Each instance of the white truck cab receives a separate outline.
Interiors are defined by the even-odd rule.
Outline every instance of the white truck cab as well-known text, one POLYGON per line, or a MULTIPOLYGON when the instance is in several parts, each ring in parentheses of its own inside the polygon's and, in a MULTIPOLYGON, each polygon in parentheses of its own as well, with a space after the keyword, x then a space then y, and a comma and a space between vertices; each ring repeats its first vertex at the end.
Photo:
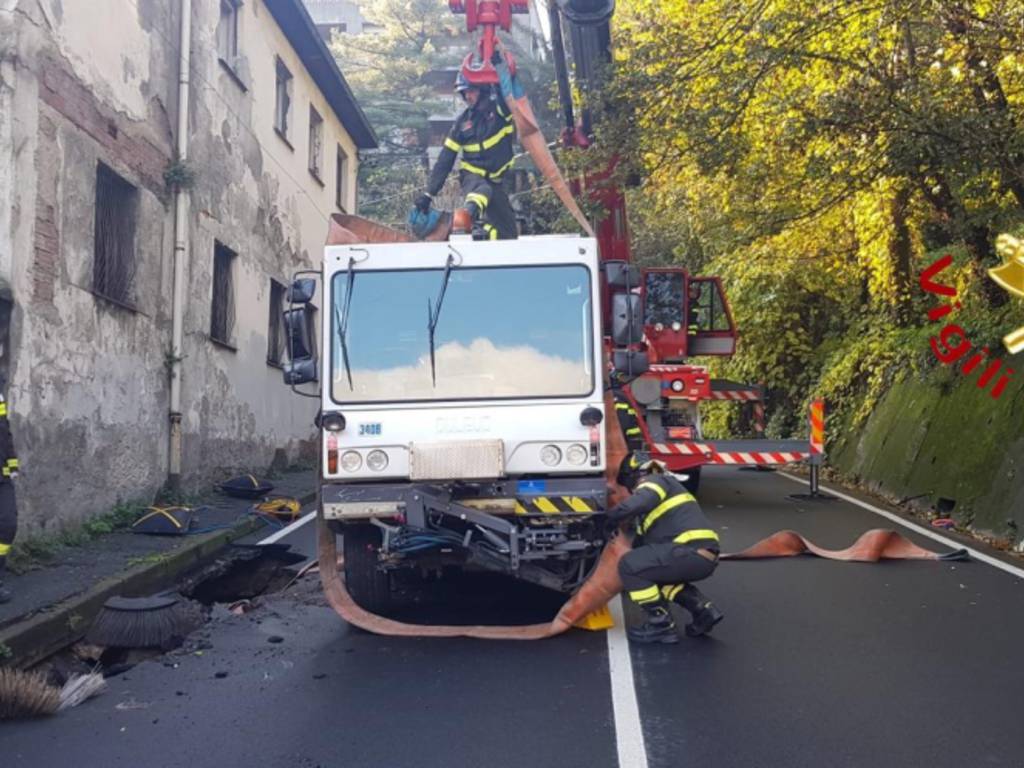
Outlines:
MULTIPOLYGON (((455 237, 451 241, 327 246, 323 265, 321 415, 322 514, 344 537, 346 581, 355 599, 371 610, 384 609, 390 594, 389 576, 396 570, 470 566, 499 571, 562 591, 571 591, 585 578, 603 543, 597 516, 605 511, 605 460, 600 278, 596 240, 574 236, 540 236, 508 241, 479 241, 455 237)), ((312 379, 300 353, 286 370, 293 383, 312 379)), ((305 315, 287 323, 290 340, 301 331, 305 315)), ((304 291, 293 286, 292 299, 301 303, 304 291)))

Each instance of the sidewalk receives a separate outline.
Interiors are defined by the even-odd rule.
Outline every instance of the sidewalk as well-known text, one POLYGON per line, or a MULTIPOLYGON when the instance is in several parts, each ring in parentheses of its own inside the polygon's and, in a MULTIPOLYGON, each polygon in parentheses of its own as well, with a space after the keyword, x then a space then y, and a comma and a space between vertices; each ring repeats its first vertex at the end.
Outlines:
MULTIPOLYGON (((6 574, 5 583, 13 593, 13 600, 0 606, 0 665, 27 666, 81 637, 105 600, 114 595, 139 596, 169 588, 185 571, 211 559, 230 542, 261 529, 272 532, 268 524, 247 514, 253 502, 214 491, 194 506, 206 506, 193 524, 193 529, 209 532, 183 536, 152 536, 120 531, 105 535, 79 546, 62 549, 52 562, 23 574, 6 574)), ((271 480, 274 488, 270 495, 295 497, 305 506, 315 500, 316 480, 314 471, 288 472, 271 480)))

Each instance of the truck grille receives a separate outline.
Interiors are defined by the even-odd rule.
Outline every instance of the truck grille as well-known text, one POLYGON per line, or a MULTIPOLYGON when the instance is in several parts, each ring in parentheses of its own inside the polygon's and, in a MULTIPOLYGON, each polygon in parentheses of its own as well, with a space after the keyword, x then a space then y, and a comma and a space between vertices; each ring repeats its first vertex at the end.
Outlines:
POLYGON ((410 448, 410 480, 490 479, 504 476, 504 465, 503 440, 476 440, 438 443, 411 443, 410 448))

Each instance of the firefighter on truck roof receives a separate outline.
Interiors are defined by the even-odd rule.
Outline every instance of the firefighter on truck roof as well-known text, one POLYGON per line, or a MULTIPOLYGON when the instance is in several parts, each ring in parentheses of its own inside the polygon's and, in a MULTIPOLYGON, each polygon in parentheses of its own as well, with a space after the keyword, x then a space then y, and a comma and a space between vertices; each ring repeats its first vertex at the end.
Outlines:
POLYGON ((643 610, 646 619, 641 626, 628 628, 627 633, 634 641, 648 643, 677 643, 678 635, 669 608, 670 601, 680 605, 692 614, 692 622, 685 627, 686 635, 694 637, 706 634, 725 616, 693 583, 709 577, 716 569, 720 552, 719 539, 696 500, 674 476, 668 473, 660 462, 648 460, 646 453, 630 452, 619 467, 618 483, 631 491, 631 496, 608 512, 608 525, 618 528, 621 523, 635 521, 636 532, 632 550, 623 556, 619 564, 619 573, 628 597, 643 610))
POLYGON ((459 178, 467 209, 473 222, 472 235, 476 240, 499 239, 515 239, 518 233, 515 213, 502 181, 514 163, 514 146, 515 128, 512 115, 502 95, 512 96, 520 90, 514 71, 497 50, 493 61, 502 81, 500 86, 474 85, 460 69, 454 88, 468 105, 455 122, 445 141, 438 159, 431 173, 426 190, 416 198, 414 214, 429 215, 433 198, 442 188, 460 152, 459 178))

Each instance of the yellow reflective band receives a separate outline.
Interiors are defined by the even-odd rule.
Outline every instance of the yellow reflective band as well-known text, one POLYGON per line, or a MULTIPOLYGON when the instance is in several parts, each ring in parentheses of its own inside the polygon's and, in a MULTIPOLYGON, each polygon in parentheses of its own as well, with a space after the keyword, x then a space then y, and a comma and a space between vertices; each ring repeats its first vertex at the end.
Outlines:
POLYGON ((0 417, 6 417, 8 412, 7 408, 6 403, 2 402, 0 402, 0 417))
POLYGON ((482 145, 485 150, 491 148, 499 143, 505 137, 512 134, 515 128, 511 125, 506 125, 506 126, 493 135, 482 142, 482 145))
POLYGON ((10 477, 11 471, 10 467, 4 466, 2 469, 2 473, 3 477, 10 477))
POLYGON ((685 584, 680 584, 678 585, 664 585, 661 589, 662 595, 668 600, 673 600, 680 591, 684 589, 685 584))
POLYGON ((497 170, 493 172, 489 172, 485 169, 462 160, 460 164, 460 169, 468 171, 486 178, 496 180, 501 177, 503 173, 514 164, 515 160, 514 158, 497 170))
POLYGON ((464 159, 460 164, 460 168, 482 176, 487 176, 487 171, 484 169, 467 162, 464 159))
POLYGON ((463 147, 458 142, 454 141, 450 136, 445 139, 444 146, 447 148, 455 152, 460 151, 463 147))
POLYGON ((680 534, 673 539, 674 543, 683 544, 695 540, 711 540, 718 541, 719 537, 715 531, 708 529, 694 529, 680 534))
POLYGON ((10 551, 13 545, 9 544, 6 544, 0 543, 0 557, 5 557, 10 551))
POLYGON ((642 430, 638 427, 634 427, 626 430, 626 435, 640 435, 642 430))
POLYGON ((637 603, 642 604, 658 601, 660 598, 659 588, 655 585, 642 590, 632 591, 628 593, 631 600, 637 603))
POLYGON ((578 497, 562 497, 563 499, 570 507, 575 512, 588 512, 592 511, 589 505, 580 498, 578 497))
POLYGON ((651 482, 646 482, 638 485, 636 489, 638 491, 645 488, 654 491, 663 502, 668 493, 658 484, 651 482))
POLYGON ((493 240, 498 240, 498 232, 496 228, 489 224, 485 224, 484 229, 488 234, 488 239, 493 240))
POLYGON ((478 143, 474 143, 470 144, 462 145, 462 148, 465 152, 473 154, 474 153, 479 153, 481 150, 481 145, 478 143))
POLYGON ((485 210, 488 204, 488 198, 484 195, 474 192, 466 195, 466 201, 474 203, 479 207, 481 211, 485 210))
POLYGON ((6 465, 12 468, 19 468, 19 460, 16 458, 12 458, 7 460, 6 465))
POLYGON ((683 504, 696 501, 695 497, 688 493, 684 492, 676 495, 664 501, 645 517, 642 522, 639 529, 641 534, 646 533, 660 517, 670 510, 683 504))

